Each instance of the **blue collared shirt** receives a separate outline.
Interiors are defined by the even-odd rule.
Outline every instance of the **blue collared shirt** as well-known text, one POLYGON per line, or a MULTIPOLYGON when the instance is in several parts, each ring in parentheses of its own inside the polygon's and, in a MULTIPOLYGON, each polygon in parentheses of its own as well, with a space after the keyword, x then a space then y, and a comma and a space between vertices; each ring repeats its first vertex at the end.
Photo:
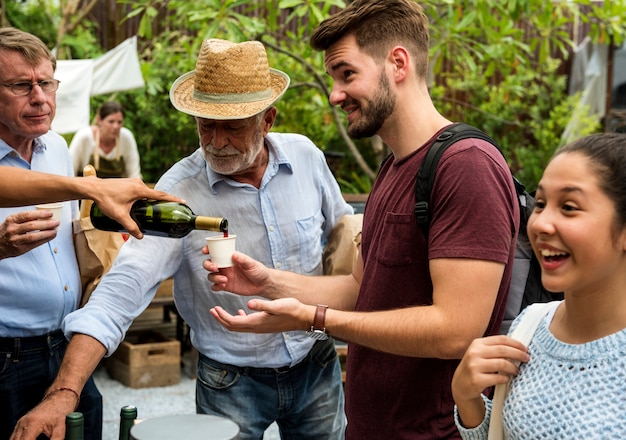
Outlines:
MULTIPOLYGON (((259 189, 213 172, 207 165, 200 149, 173 166, 159 181, 156 188, 184 198, 196 215, 223 217, 229 220, 229 233, 237 235, 236 248, 270 267, 312 275, 321 275, 323 245, 338 219, 354 211, 343 199, 338 185, 327 165, 324 155, 309 139, 301 135, 270 133, 266 138, 269 155, 269 161, 259 189)), ((190 325, 192 343, 199 352, 220 362, 234 365, 272 368, 298 364, 306 355, 315 342, 302 331, 267 334, 237 333, 226 330, 208 313, 211 306, 220 305, 232 313, 245 308, 249 298, 226 292, 213 292, 202 264, 207 257, 201 251, 207 236, 216 233, 204 231, 194 231, 182 239, 175 239, 147 236, 140 240, 130 239, 123 247, 111 271, 105 276, 85 307, 67 317, 64 324, 65 333, 77 332, 89 334, 104 344, 110 356, 121 341, 131 322, 151 302, 160 281, 174 275, 174 293, 176 305, 182 317, 190 325)))
MULTIPOLYGON (((80 279, 73 243, 72 230, 72 219, 78 215, 77 202, 64 202, 62 220, 55 239, 19 256, 0 260, 0 337, 21 337, 36 336, 60 329, 63 318, 76 309, 81 294, 80 279)), ((30 164, 21 158, 19 154, 4 141, 0 139, 0 165, 10 166, 67 176, 73 176, 73 170, 66 141, 53 131, 34 140, 32 160, 30 164)), ((7 216, 18 212, 34 210, 34 205, 14 208, 0 208, 0 223, 4 222, 7 216)))

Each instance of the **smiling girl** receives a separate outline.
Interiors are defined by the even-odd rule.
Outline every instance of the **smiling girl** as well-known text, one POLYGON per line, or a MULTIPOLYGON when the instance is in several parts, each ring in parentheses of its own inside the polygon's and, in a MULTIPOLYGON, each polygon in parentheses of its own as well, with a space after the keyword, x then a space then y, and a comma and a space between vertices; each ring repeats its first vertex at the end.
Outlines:
MULTIPOLYGON (((546 168, 537 190, 537 204, 528 224, 528 231, 534 251, 541 263, 543 284, 550 291, 565 291, 565 300, 559 303, 542 319, 528 347, 506 335, 476 339, 468 349, 454 375, 452 389, 456 405, 456 422, 463 439, 487 439, 492 402, 481 393, 492 386, 511 381, 502 414, 505 438, 548 438, 552 439, 595 438, 622 438, 626 429, 626 134, 607 133, 588 136, 559 149, 546 168), (519 368, 512 361, 523 362, 519 368)), ((511 327, 513 331, 523 316, 523 312, 511 327)))

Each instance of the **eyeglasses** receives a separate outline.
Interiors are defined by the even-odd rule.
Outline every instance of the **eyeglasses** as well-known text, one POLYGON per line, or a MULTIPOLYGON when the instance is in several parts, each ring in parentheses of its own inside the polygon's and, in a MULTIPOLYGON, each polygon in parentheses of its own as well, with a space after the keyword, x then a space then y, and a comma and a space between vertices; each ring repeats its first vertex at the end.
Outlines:
POLYGON ((41 88, 43 92, 49 94, 55 92, 59 88, 60 81, 55 79, 48 80, 44 80, 33 83, 27 81, 23 81, 9 84, 1 84, 5 87, 10 88, 12 92, 16 95, 21 96, 25 96, 29 95, 32 91, 35 85, 37 85, 41 88))

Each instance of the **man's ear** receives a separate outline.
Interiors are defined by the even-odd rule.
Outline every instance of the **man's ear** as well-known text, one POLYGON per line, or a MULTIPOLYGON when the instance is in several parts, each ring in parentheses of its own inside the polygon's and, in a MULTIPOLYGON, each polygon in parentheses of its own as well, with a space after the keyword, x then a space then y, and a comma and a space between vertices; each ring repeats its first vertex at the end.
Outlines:
POLYGON ((265 111, 263 118, 263 125, 262 127, 264 131, 264 135, 266 135, 271 129, 275 121, 277 113, 277 110, 275 106, 271 107, 265 111))
POLYGON ((402 46, 395 46, 390 50, 388 59, 392 66, 393 70, 394 79, 398 82, 404 81, 408 75, 410 66, 411 59, 409 54, 407 50, 402 46))

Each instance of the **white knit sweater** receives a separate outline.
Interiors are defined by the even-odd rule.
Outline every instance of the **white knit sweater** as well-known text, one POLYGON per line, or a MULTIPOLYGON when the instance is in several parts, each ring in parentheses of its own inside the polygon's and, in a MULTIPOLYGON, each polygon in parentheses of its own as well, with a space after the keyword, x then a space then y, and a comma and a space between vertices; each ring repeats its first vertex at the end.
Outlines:
MULTIPOLYGON (((568 439, 626 439, 626 329, 592 342, 576 345, 562 343, 551 334, 548 328, 553 313, 542 320, 529 346, 530 361, 520 367, 520 374, 513 380, 503 408, 503 420, 505 439, 568 439)), ((482 424, 472 430, 461 427, 455 407, 455 419, 463 440, 487 439, 492 402, 485 398, 487 406, 486 417, 482 424)), ((516 320, 512 329, 518 324, 516 320)))

